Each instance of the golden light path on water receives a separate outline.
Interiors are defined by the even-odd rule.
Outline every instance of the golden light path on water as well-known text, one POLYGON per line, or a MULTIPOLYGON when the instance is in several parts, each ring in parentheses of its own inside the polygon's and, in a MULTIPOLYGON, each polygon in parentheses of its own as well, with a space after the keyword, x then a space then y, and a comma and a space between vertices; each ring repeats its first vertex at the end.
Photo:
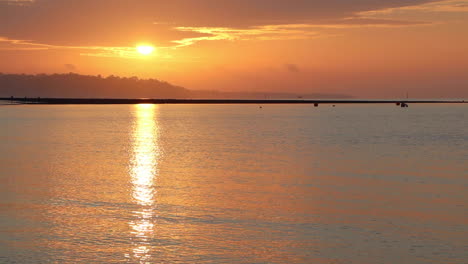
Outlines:
POLYGON ((133 255, 128 257, 141 263, 145 263, 151 259, 151 252, 150 245, 154 230, 155 205, 156 193, 155 185, 158 169, 158 161, 160 154, 158 146, 158 127, 156 121, 157 106, 145 104, 135 105, 135 120, 132 138, 133 152, 132 159, 130 163, 130 169, 132 189, 132 197, 134 202, 138 204, 140 208, 134 212, 135 219, 129 222, 132 231, 133 255))

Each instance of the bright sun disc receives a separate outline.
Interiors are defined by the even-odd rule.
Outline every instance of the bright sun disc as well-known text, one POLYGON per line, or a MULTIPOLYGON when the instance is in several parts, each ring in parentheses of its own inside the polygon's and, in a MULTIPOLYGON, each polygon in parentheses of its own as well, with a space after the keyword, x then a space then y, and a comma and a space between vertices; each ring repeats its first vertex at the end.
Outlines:
POLYGON ((146 45, 139 45, 141 46, 137 46, 137 48, 136 48, 139 53, 143 55, 150 55, 155 49, 154 47, 146 45))

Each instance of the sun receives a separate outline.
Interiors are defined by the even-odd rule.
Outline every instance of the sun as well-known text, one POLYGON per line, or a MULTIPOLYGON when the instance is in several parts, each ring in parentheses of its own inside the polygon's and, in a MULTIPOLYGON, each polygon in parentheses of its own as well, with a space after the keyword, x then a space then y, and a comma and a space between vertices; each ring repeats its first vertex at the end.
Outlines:
POLYGON ((143 55, 149 55, 153 53, 155 49, 153 46, 147 45, 138 45, 136 48, 137 52, 143 55))

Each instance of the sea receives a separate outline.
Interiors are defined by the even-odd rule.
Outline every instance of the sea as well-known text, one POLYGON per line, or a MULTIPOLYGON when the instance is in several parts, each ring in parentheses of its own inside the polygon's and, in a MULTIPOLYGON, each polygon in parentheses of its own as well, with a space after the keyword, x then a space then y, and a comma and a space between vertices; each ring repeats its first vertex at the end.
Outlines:
POLYGON ((0 263, 213 263, 420 264, 468 264, 468 106, 464 104, 411 104, 408 109, 390 105, 278 105, 140 105, 16 105, 0 106, 0 263))

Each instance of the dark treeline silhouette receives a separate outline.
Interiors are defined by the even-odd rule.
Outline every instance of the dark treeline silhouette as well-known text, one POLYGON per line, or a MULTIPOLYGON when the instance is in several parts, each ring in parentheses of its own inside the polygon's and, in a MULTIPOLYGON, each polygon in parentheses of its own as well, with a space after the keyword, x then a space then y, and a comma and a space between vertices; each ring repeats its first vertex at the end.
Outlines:
POLYGON ((44 98, 48 97, 63 98, 131 98, 180 99, 193 98, 216 99, 292 99, 301 98, 305 99, 316 98, 335 98, 339 99, 344 98, 351 98, 350 96, 333 94, 305 94, 301 95, 290 93, 239 92, 226 92, 202 90, 189 90, 183 87, 173 85, 169 83, 155 79, 140 79, 137 77, 120 77, 111 75, 107 77, 97 76, 81 75, 73 73, 65 74, 53 74, 49 75, 45 74, 30 75, 24 74, 4 74, 0 73, 0 97, 24 97, 35 98, 40 97, 44 98))
POLYGON ((111 75, 107 77, 82 75, 72 73, 66 74, 54 74, 50 75, 42 74, 35 75, 15 74, 0 74, 0 96, 29 97, 62 97, 91 98, 95 97, 102 98, 139 98, 143 97, 164 98, 185 98, 189 95, 189 91, 183 87, 175 86, 165 82, 154 79, 140 79, 136 77, 125 78, 111 75))

